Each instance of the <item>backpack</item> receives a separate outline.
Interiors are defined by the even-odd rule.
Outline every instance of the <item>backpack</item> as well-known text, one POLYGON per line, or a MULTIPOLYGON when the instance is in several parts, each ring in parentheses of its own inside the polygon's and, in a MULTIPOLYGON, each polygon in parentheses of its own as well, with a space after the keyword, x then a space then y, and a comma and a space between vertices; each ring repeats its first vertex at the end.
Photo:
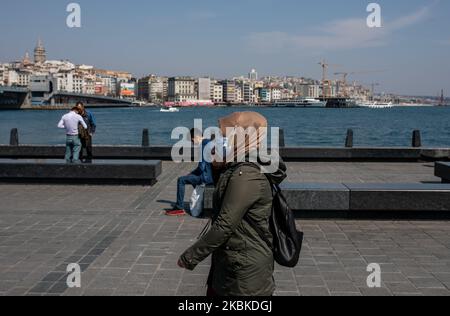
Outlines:
MULTIPOLYGON (((248 214, 244 216, 244 220, 257 232, 260 237, 269 247, 273 252, 275 261, 282 266, 290 268, 296 267, 299 261, 304 237, 304 233, 297 230, 294 214, 289 206, 285 197, 282 192, 281 188, 277 185, 272 183, 270 179, 267 178, 272 188, 273 199, 272 212, 269 223, 269 227, 273 237, 273 243, 269 240, 265 234, 255 221, 250 218, 248 214)), ((252 166, 260 170, 261 170, 258 165, 251 163, 244 163, 245 165, 252 166)), ((242 165, 243 164, 239 164, 238 167, 242 165)))
POLYGON ((88 130, 84 128, 82 124, 81 123, 78 125, 79 137, 81 140, 85 140, 89 139, 90 136, 88 130))

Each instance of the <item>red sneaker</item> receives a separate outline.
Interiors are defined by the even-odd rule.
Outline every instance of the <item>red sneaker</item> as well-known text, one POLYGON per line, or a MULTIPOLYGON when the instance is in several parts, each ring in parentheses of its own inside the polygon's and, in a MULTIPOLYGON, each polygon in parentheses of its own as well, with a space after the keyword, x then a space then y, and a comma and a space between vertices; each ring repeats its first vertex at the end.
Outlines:
POLYGON ((166 211, 166 215, 169 216, 184 216, 188 214, 183 210, 172 210, 170 211, 166 211))

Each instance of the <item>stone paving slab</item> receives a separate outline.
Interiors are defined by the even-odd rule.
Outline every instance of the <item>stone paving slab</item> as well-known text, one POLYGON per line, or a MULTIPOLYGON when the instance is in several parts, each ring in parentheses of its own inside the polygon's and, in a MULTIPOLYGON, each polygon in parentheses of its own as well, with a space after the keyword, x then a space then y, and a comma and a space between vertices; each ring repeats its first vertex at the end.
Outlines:
MULTIPOLYGON (((203 262, 194 272, 179 270, 176 264, 179 255, 194 242, 207 221, 190 218, 167 218, 163 213, 174 199, 177 177, 190 171, 195 165, 164 163, 162 176, 154 187, 17 185, 0 185, 0 295, 62 295, 66 296, 153 295, 204 295, 210 261, 203 262), (66 268, 69 263, 79 263, 83 271, 81 289, 68 289, 66 285, 66 268)), ((300 264, 294 269, 276 268, 277 295, 295 296, 406 295, 450 295, 450 221, 400 221, 302 220, 297 223, 305 233, 305 242, 300 264), (382 288, 369 290, 366 283, 368 274, 366 270, 369 263, 379 263, 382 270, 382 288)), ((426 164, 402 164, 292 163, 289 167, 290 181, 321 182, 349 181, 356 182, 405 181, 418 182, 423 181, 434 182, 433 169, 426 164)))

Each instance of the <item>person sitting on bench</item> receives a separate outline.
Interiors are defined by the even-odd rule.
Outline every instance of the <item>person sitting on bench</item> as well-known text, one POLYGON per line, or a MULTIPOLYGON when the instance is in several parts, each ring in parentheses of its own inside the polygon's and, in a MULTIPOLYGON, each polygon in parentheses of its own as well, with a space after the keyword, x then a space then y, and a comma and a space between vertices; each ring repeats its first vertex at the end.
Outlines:
MULTIPOLYGON (((191 185, 195 188, 201 185, 211 185, 214 183, 212 171, 212 164, 204 160, 203 153, 205 148, 210 142, 210 140, 204 139, 201 131, 195 129, 191 129, 190 134, 191 140, 194 145, 202 145, 202 155, 199 163, 197 168, 188 175, 179 178, 177 185, 177 201, 173 210, 167 211, 165 215, 172 216, 184 216, 187 214, 184 207, 185 189, 185 185, 191 185)), ((194 217, 198 217, 202 214, 190 214, 194 217)))

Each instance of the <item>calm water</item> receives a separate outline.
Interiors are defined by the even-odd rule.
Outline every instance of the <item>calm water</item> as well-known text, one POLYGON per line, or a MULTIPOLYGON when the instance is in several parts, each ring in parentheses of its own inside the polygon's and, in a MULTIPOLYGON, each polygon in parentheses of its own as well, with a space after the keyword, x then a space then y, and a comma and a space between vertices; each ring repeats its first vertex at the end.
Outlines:
MULTIPOLYGON (((255 109, 268 118, 271 125, 285 128, 287 146, 343 146, 347 128, 353 128, 355 135, 355 145, 360 146, 410 146, 412 130, 421 129, 424 146, 437 147, 450 147, 450 108, 437 108, 417 107, 417 108, 369 109, 313 109, 293 108, 283 109, 269 108, 255 109)), ((222 108, 202 109, 197 108, 183 109, 178 113, 161 113, 156 108, 131 108, 129 109, 99 109, 93 110, 98 122, 98 129, 95 144, 115 144, 140 145, 142 128, 149 128, 151 135, 151 144, 156 145, 172 144, 170 137, 173 128, 179 126, 192 127, 194 118, 204 119, 204 127, 215 126, 219 118, 239 109, 222 108)), ((0 143, 5 144, 9 143, 9 135, 11 128, 19 128, 20 144, 63 144, 65 139, 64 132, 55 127, 65 111, 0 111, 0 143)))

